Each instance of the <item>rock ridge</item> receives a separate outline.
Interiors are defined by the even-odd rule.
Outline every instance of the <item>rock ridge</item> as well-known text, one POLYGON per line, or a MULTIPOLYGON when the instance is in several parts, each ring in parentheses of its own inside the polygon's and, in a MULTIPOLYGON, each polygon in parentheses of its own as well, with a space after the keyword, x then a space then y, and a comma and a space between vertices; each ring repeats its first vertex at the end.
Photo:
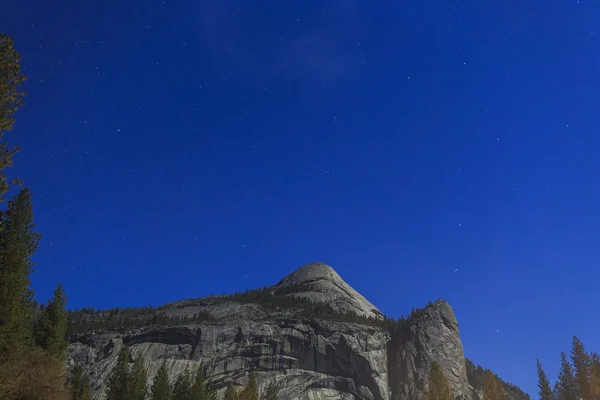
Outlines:
MULTIPOLYGON (((230 382, 238 387, 247 384, 250 372, 256 372, 260 393, 272 382, 281 386, 279 400, 423 400, 432 361, 438 362, 449 381, 456 400, 476 400, 479 388, 469 382, 456 316, 450 305, 444 300, 439 300, 411 313, 408 319, 396 321, 385 318, 377 308, 343 280, 333 268, 323 263, 309 263, 280 280, 276 285, 245 294, 185 300, 154 309, 127 311, 132 315, 154 322, 140 327, 117 327, 109 323, 110 329, 71 335, 68 364, 72 369, 75 364, 82 365, 89 376, 95 400, 105 400, 107 381, 123 346, 129 347, 133 360, 142 356, 151 383, 159 368, 165 361, 172 381, 186 369, 193 373, 202 367, 208 382, 218 390, 218 399, 222 399, 225 388, 230 382), (316 309, 322 303, 342 314, 359 315, 364 318, 330 319, 330 311, 318 318, 299 317, 293 310, 283 309, 268 303, 282 296, 289 301, 280 303, 292 307, 300 300, 316 309), (160 325, 156 321, 169 321, 170 326, 160 325)), ((98 318, 103 322, 89 326, 101 327, 107 318, 117 318, 126 312, 88 311, 84 318, 98 318)))

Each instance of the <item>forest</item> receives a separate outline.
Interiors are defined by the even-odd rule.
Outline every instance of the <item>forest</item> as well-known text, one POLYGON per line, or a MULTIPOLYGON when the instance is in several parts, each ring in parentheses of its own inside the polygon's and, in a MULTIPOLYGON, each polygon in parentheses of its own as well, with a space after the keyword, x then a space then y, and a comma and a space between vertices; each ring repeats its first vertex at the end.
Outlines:
MULTIPOLYGON (((481 370, 481 375, 478 374, 477 379, 482 379, 473 386, 482 388, 481 393, 483 400, 504 400, 509 398, 513 399, 518 398, 530 398, 523 393, 515 393, 519 396, 524 395, 524 397, 513 397, 514 394, 507 396, 506 385, 494 374, 489 370, 481 370)), ((452 394, 450 385, 446 377, 437 362, 434 362, 431 367, 428 380, 428 389, 425 394, 426 400, 455 400, 452 394)))
POLYGON ((582 341, 578 337, 573 337, 571 350, 569 355, 563 352, 560 355, 560 370, 556 382, 552 385, 545 372, 539 359, 537 360, 538 392, 540 400, 600 400, 600 357, 596 352, 588 353, 582 341))
MULTIPOLYGON (((266 287, 255 289, 250 289, 228 295, 210 296, 204 298, 183 300, 172 304, 167 304, 159 307, 117 308, 106 310, 101 310, 86 308, 70 311, 68 315, 68 334, 84 333, 91 331, 104 331, 139 328, 153 326, 171 326, 215 321, 208 311, 199 311, 192 315, 184 317, 175 317, 166 315, 169 309, 186 307, 206 307, 229 302, 244 304, 255 304, 259 306, 269 315, 273 315, 273 311, 287 311, 291 317, 309 320, 323 320, 354 323, 391 328, 406 321, 403 317, 397 320, 385 317, 381 319, 361 316, 353 312, 341 313, 328 304, 318 303, 306 298, 290 295, 307 289, 303 286, 290 285, 282 287, 266 287)), ((410 317, 418 315, 419 310, 413 310, 410 317)))
POLYGON ((502 388, 507 398, 515 400, 523 400, 530 399, 530 396, 524 392, 517 386, 502 380, 490 370, 486 369, 479 365, 475 365, 472 361, 465 357, 466 371, 467 369, 467 376, 469 383, 478 388, 482 388, 485 386, 486 376, 489 381, 492 375, 499 382, 502 384, 502 388))
MULTIPOLYGON (((123 348, 119 353, 117 363, 109 380, 107 389, 108 395, 107 400, 145 400, 149 398, 153 400, 216 400, 216 390, 207 383, 204 377, 204 370, 202 365, 194 375, 187 369, 180 374, 173 383, 170 382, 167 367, 165 363, 161 365, 151 385, 149 386, 143 357, 136 357, 131 367, 129 363, 131 355, 127 348, 123 348)), ((256 374, 250 373, 248 385, 242 388, 235 387, 231 383, 227 385, 224 395, 224 400, 278 400, 279 387, 273 383, 269 384, 263 396, 259 397, 256 374)), ((90 400, 92 397, 89 379, 80 366, 76 366, 70 383, 71 399, 76 400, 90 400)))

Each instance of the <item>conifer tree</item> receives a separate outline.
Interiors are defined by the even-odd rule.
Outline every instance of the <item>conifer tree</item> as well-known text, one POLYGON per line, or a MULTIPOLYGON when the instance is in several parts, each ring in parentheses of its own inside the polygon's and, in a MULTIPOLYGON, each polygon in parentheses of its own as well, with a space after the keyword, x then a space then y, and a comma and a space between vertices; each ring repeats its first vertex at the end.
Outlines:
POLYGON ((555 400, 560 400, 560 385, 558 380, 557 380, 554 385, 553 390, 553 395, 555 400))
POLYGON ((555 386, 555 396, 556 400, 577 400, 577 383, 573 371, 572 367, 569 362, 565 353, 563 352, 561 355, 561 368, 559 374, 558 379, 555 386))
POLYGON ((278 400, 279 391, 279 387, 275 382, 271 382, 267 387, 267 388, 262 398, 262 400, 278 400))
POLYGON ((195 377, 191 390, 190 400, 207 400, 207 391, 206 384, 203 371, 203 366, 201 365, 198 370, 195 377))
POLYGON ((484 389, 483 400, 504 400, 504 390, 500 383, 494 374, 490 370, 486 370, 484 377, 484 389))
POLYGON ((590 400, 600 400, 600 358, 597 353, 592 353, 590 360, 590 400))
MULTIPOLYGON (((31 338, 26 322, 32 312, 31 301, 32 295, 28 276, 33 266, 30 257, 36 250, 39 236, 30 231, 34 228, 30 192, 25 189, 9 204, 7 211, 0 211, 0 357, 9 358, 10 352, 18 352, 31 338)), ((4 138, 4 134, 12 129, 15 120, 13 114, 23 103, 25 94, 18 89, 26 78, 21 72, 20 57, 14 46, 14 41, 8 35, 1 33, 0 38, 0 202, 6 200, 4 196, 10 187, 4 169, 12 166, 12 157, 18 149, 10 148, 4 138)))
POLYGON ((579 398, 586 400, 590 400, 590 360, 589 356, 586 352, 583 344, 575 335, 572 342, 571 357, 572 364, 574 368, 574 372, 576 385, 576 393, 579 398))
POLYGON ((4 170, 12 166, 14 154, 18 151, 18 148, 10 147, 4 139, 4 133, 11 130, 15 121, 14 116, 14 112, 20 108, 24 103, 25 93, 18 88, 27 78, 21 73, 20 56, 14 46, 14 41, 6 34, 0 33, 0 203, 5 200, 4 195, 9 191, 9 184, 4 170))
POLYGON ((152 385, 151 392, 151 400, 169 400, 171 396, 171 389, 166 363, 163 363, 159 369, 152 385))
POLYGON ((539 392, 539 396, 540 400, 554 400, 554 396, 551 387, 550 382, 545 372, 542 367, 541 363, 538 358, 537 363, 538 386, 539 392))
POLYGON ((34 263, 31 258, 38 246, 40 235, 34 232, 33 213, 30 190, 24 188, 9 202, 7 211, 0 213, 0 352, 0 356, 7 358, 10 354, 19 353, 25 347, 32 343, 31 321, 33 313, 33 293, 31 289, 29 276, 32 271, 34 263))
POLYGON ((129 393, 128 389, 130 376, 129 371, 129 360, 130 354, 127 348, 123 347, 119 353, 116 366, 114 368, 111 377, 109 378, 107 392, 108 390, 107 400, 129 400, 129 393))
POLYGON ((45 349, 54 357, 59 360, 63 360, 66 356, 66 352, 68 345, 66 338, 67 320, 66 301, 66 297, 61 283, 55 290, 52 298, 45 307, 42 307, 36 326, 35 332, 36 344, 45 349))
MULTIPOLYGON (((6 210, 0 210, 0 399, 5 400, 21 399, 34 400, 67 399, 70 393, 65 385, 65 375, 64 360, 59 361, 44 350, 34 346, 34 339, 32 331, 37 306, 34 300, 29 277, 34 265, 31 258, 39 243, 40 235, 34 232, 33 213, 30 189, 23 188, 8 202, 6 210)), ((20 57, 15 49, 13 40, 5 34, 0 34, 0 204, 6 200, 5 196, 9 189, 9 183, 5 170, 13 165, 13 157, 19 148, 10 147, 4 137, 5 133, 11 130, 15 121, 14 114, 17 109, 22 106, 25 95, 19 88, 26 78, 20 71, 20 57)), ((15 178, 11 184, 21 184, 15 178)))
POLYGON ((429 375, 429 384, 428 389, 426 393, 426 400, 453 400, 450 386, 441 369, 437 362, 433 362, 431 368, 429 375))
POLYGON ((73 376, 70 383, 71 400, 91 400, 91 392, 89 378, 85 373, 83 369, 80 365, 76 365, 73 372, 73 376))
POLYGON ((225 391, 224 395, 223 400, 239 400, 239 397, 237 392, 233 384, 229 383, 225 391))
POLYGON ((174 384, 171 399, 174 400, 189 400, 191 393, 191 380, 190 375, 187 369, 181 374, 180 374, 174 384))
POLYGON ((239 395, 239 399, 242 400, 259 400, 258 397, 258 387, 255 373, 251 373, 249 379, 249 383, 247 387, 245 387, 239 395))
POLYGON ((148 391, 147 386, 147 374, 142 357, 138 356, 135 360, 131 371, 129 375, 128 396, 128 400, 145 400, 148 391))

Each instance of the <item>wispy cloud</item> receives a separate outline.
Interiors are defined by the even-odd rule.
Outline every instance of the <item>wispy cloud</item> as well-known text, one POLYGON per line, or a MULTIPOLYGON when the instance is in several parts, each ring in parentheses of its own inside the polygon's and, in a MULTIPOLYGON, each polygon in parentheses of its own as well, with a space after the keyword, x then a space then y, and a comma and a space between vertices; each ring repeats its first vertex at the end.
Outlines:
POLYGON ((338 78, 340 73, 344 73, 353 63, 353 54, 345 51, 342 48, 336 41, 335 34, 324 29, 320 30, 314 30, 297 36, 289 45, 287 51, 282 58, 274 63, 269 70, 269 75, 268 79, 287 78, 305 78, 314 79, 320 82, 326 82, 338 78))
MULTIPOLYGON (((197 13, 201 14, 197 24, 197 31, 204 46, 211 51, 228 60, 232 70, 236 73, 246 74, 256 83, 261 84, 284 79, 306 79, 320 83, 327 83, 348 75, 348 71, 359 63, 360 24, 351 2, 340 0, 333 0, 316 6, 310 24, 303 25, 292 35, 275 38, 261 33, 265 18, 274 18, 274 16, 266 16, 255 10, 242 8, 233 0, 203 1, 197 13)), ((297 23, 294 21, 275 21, 275 24, 297 23)))

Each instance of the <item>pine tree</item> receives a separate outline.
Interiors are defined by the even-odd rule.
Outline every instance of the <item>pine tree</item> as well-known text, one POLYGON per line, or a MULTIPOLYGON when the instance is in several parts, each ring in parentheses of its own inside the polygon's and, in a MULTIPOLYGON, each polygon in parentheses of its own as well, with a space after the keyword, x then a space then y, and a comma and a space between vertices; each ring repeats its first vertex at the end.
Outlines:
POLYGON ((60 360, 64 360, 66 356, 66 352, 68 345, 66 338, 67 320, 66 301, 66 297, 61 283, 55 290, 52 298, 45 307, 42 308, 36 326, 35 332, 36 344, 45 349, 53 356, 60 360))
POLYGON ((555 386, 555 396, 556 400, 577 400, 577 383, 573 371, 572 367, 569 362, 565 353, 563 352, 561 355, 561 368, 559 374, 558 379, 555 386))
POLYGON ((278 385, 274 382, 271 382, 267 387, 266 391, 262 398, 262 400, 278 400, 279 389, 278 385))
POLYGON ((429 375, 429 384, 428 389, 426 393, 426 400, 453 400, 450 386, 441 369, 437 362, 433 362, 431 368, 429 375))
MULTIPOLYGON (((10 358, 11 354, 17 353, 31 341, 31 335, 28 323, 33 312, 31 305, 33 295, 30 289, 29 274, 32 270, 33 264, 30 257, 36 250, 40 235, 30 232, 34 227, 30 192, 25 188, 8 204, 8 210, 0 212, 0 355, 0 369, 10 358)), ((26 78, 21 74, 20 57, 14 46, 14 41, 7 34, 0 34, 0 202, 6 200, 4 196, 10 187, 4 170, 12 165, 12 157, 18 149, 10 148, 4 139, 4 133, 11 130, 15 121, 13 114, 22 105, 25 94, 18 89, 26 78)))
MULTIPOLYGON (((34 232, 33 213, 30 189, 23 188, 8 202, 6 210, 0 210, 0 398, 4 400, 21 399, 36 400, 65 399, 69 396, 65 375, 64 360, 58 360, 43 349, 33 346, 34 340, 32 329, 37 312, 29 277, 34 265, 31 258, 38 246, 40 235, 34 232)), ((0 204, 6 200, 5 196, 9 189, 9 184, 5 170, 13 165, 13 157, 19 148, 10 147, 4 138, 5 133, 11 130, 15 121, 14 114, 17 109, 22 106, 25 94, 18 89, 25 79, 20 70, 20 57, 15 49, 13 40, 5 34, 0 34, 0 204)), ((15 178, 11 184, 21 184, 15 178)))
POLYGON ((491 371, 487 370, 484 376, 484 389, 483 400, 504 400, 504 390, 500 383, 496 377, 491 371))
POLYGON ((116 366, 114 368, 111 377, 109 378, 107 392, 108 390, 107 400, 129 400, 128 386, 130 378, 129 369, 129 360, 130 354, 127 348, 123 347, 119 353, 116 366))
POLYGON ((537 363, 538 386, 539 392, 539 396, 540 400, 554 400, 554 396, 551 388, 549 379, 548 379, 546 374, 542 367, 541 363, 538 358, 537 363))
POLYGON ((571 358, 574 369, 576 386, 577 397, 586 400, 590 400, 590 360, 589 356, 586 352, 583 343, 578 338, 574 336, 572 341, 571 358))
POLYGON ((600 400, 600 357, 597 353, 592 353, 590 360, 591 367, 590 368, 590 400, 600 400))
POLYGON ((34 263, 31 258, 38 246, 40 235, 31 231, 35 228, 33 221, 33 211, 31 201, 31 192, 27 189, 22 189, 14 198, 9 201, 7 211, 0 213, 0 343, 0 356, 7 358, 12 354, 19 353, 25 347, 32 343, 31 319, 34 312, 33 303, 33 293, 31 289, 29 276, 32 271, 34 263))
POLYGON ((243 389, 241 393, 239 395, 239 399, 242 400, 259 400, 258 397, 258 387, 255 373, 251 373, 249 379, 249 383, 247 387, 243 389))
POLYGON ((190 375, 187 369, 181 374, 180 374, 174 384, 171 399, 174 400, 189 400, 191 392, 191 380, 190 375))
POLYGON ((203 371, 203 366, 201 365, 198 370, 195 377, 191 390, 190 400, 207 400, 207 391, 206 384, 203 371))
POLYGON ((71 400, 91 400, 91 392, 89 378, 84 372, 83 368, 79 365, 76 365, 73 372, 73 376, 70 383, 71 396, 71 400))
POLYGON ((156 375, 153 382, 151 390, 151 400, 169 400, 171 396, 171 389, 166 363, 163 362, 156 375))
POLYGON ((557 380, 554 385, 553 390, 553 395, 555 400, 560 400, 560 384, 558 380, 557 380))
POLYGON ((147 374, 142 357, 138 356, 134 361, 133 367, 129 375, 128 396, 128 400, 145 400, 148 391, 147 386, 147 374))
POLYGON ((12 166, 14 154, 18 151, 18 148, 11 148, 3 138, 5 133, 11 130, 15 121, 14 116, 14 112, 24 104, 25 93, 19 90, 19 86, 25 81, 26 77, 21 73, 20 56, 14 46, 14 41, 7 34, 0 34, 0 203, 5 200, 4 195, 9 191, 9 184, 4 170, 12 166))
POLYGON ((223 400, 239 400, 239 397, 237 392, 234 386, 230 383, 229 383, 225 391, 224 395, 223 400))

